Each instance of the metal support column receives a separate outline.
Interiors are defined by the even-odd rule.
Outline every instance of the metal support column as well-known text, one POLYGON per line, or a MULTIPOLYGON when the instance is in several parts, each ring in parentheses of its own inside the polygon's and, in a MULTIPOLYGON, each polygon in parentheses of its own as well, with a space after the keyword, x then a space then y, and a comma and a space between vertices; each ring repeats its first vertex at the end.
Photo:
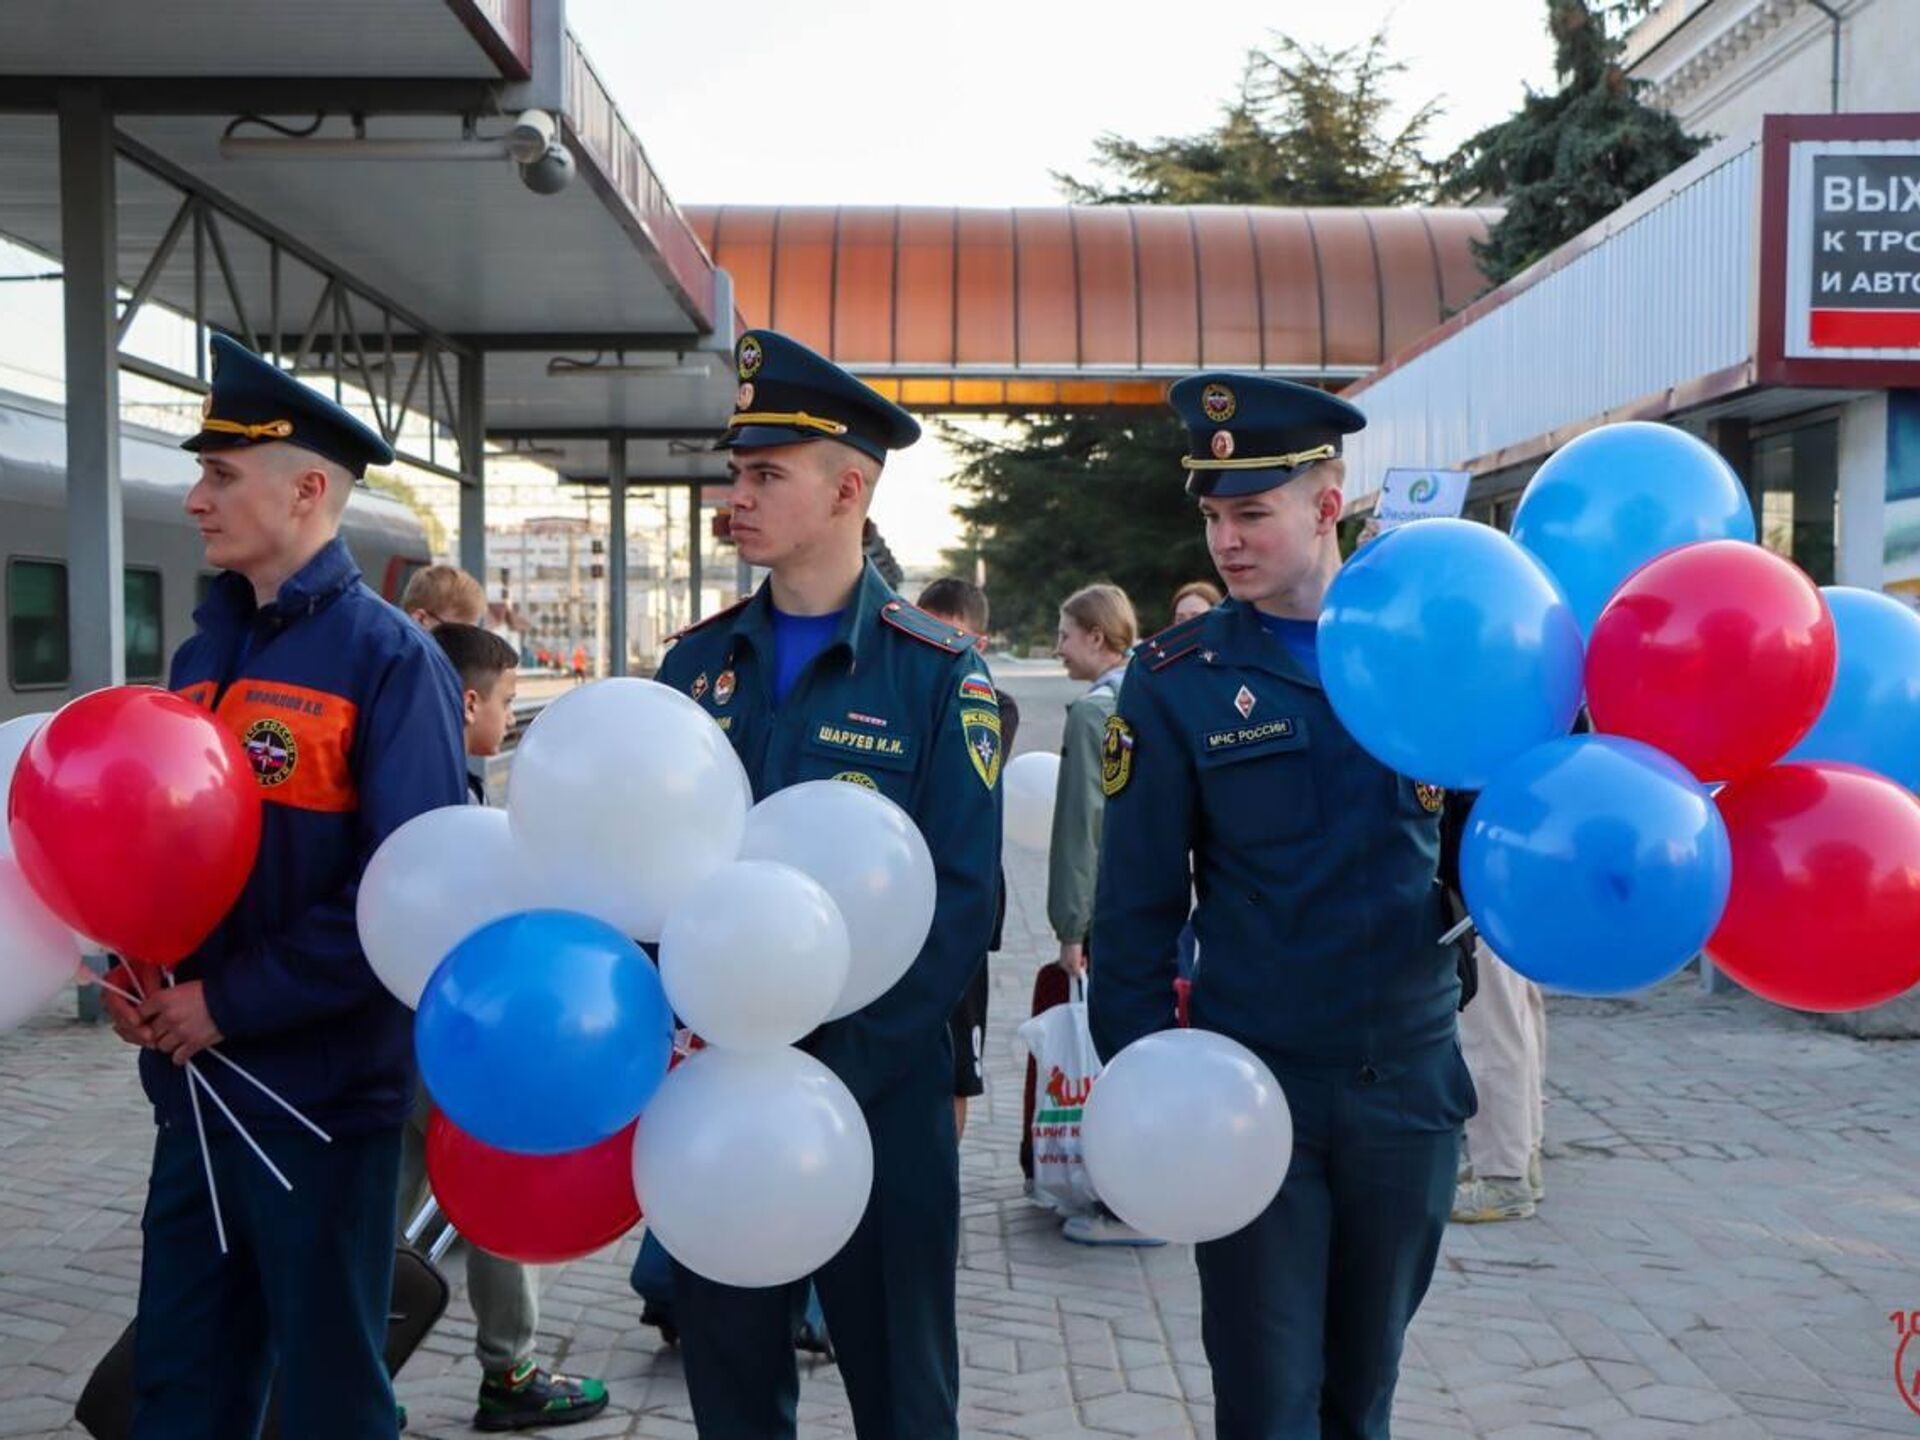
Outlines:
POLYGON ((100 89, 65 89, 59 95, 59 144, 66 399, 68 635, 73 694, 124 683, 124 535, 119 443, 117 308, 117 227, 113 120, 100 89))
POLYGON ((696 481, 688 485, 689 520, 689 623, 697 623, 702 617, 702 589, 704 581, 701 485, 696 481))
POLYGON ((462 479, 459 520, 459 558, 461 568, 478 578, 491 597, 486 567, 486 506, 484 450, 485 432, 485 358, 480 351, 462 352, 458 358, 458 404, 457 433, 462 479))
POLYGON ((628 611, 627 438, 624 432, 616 431, 609 440, 608 476, 609 494, 608 581, 610 604, 609 647, 609 675, 622 676, 628 674, 628 611))

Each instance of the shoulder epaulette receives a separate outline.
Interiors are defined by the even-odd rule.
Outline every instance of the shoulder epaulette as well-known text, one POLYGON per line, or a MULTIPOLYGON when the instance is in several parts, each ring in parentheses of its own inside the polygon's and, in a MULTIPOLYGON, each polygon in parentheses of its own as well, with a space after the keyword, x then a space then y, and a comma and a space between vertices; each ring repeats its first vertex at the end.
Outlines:
POLYGON ((880 618, 890 626, 924 643, 951 654, 963 653, 973 648, 976 642, 972 635, 900 599, 891 599, 880 607, 880 618))
POLYGON ((753 597, 749 595, 731 605, 686 626, 667 637, 666 644, 672 644, 687 636, 733 616, 751 602, 753 597))
POLYGON ((1169 627, 1141 642, 1138 653, 1141 662, 1149 671, 1158 671, 1201 648, 1202 634, 1208 615, 1204 614, 1169 627))

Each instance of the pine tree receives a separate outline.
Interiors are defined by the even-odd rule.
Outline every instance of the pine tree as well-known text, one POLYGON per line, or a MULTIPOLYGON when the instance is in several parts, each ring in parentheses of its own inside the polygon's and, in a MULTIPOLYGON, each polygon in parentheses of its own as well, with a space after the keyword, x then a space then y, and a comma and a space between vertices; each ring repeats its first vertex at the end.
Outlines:
POLYGON ((1363 44, 1331 50, 1276 36, 1273 48, 1248 54, 1236 96, 1223 107, 1221 122, 1202 134, 1140 142, 1108 134, 1094 142, 1098 165, 1118 177, 1114 183, 1086 183, 1061 173, 1055 177, 1075 203, 1257 204, 1278 205, 1395 205, 1426 197, 1430 170, 1419 149, 1439 104, 1430 100, 1394 131, 1386 129, 1393 103, 1387 86, 1406 67, 1388 58, 1384 29, 1363 44))
MULTIPOLYGON (((1215 578, 1193 502, 1183 490, 1185 431, 1168 411, 1078 413, 1015 421, 1008 436, 990 439, 945 425, 945 440, 963 460, 955 481, 968 498, 955 508, 977 539, 945 557, 958 573, 972 575, 975 560, 985 559, 996 628, 1022 644, 1051 643, 1059 600, 1083 584, 1106 579, 1129 591, 1149 632, 1165 624, 1170 593, 1186 581, 1215 578)), ((1236 93, 1214 128, 1197 135, 1136 142, 1108 134, 1096 142, 1096 164, 1112 178, 1091 182, 1056 176, 1071 200, 1091 204, 1394 205, 1423 197, 1430 172, 1419 146, 1437 105, 1429 103, 1391 130, 1389 82, 1404 68, 1388 58, 1383 32, 1363 44, 1329 52, 1279 37, 1271 49, 1249 54, 1236 93)))
POLYGON ((1549 29, 1555 43, 1559 90, 1548 96, 1530 90, 1516 115, 1476 133, 1442 164, 1442 197, 1504 204, 1505 216, 1475 248, 1482 271, 1492 283, 1500 283, 1579 234, 1700 151, 1706 140, 1686 134, 1673 117, 1642 102, 1619 64, 1621 41, 1608 34, 1604 20, 1610 14, 1629 16, 1646 7, 1637 0, 1610 6, 1594 0, 1546 0, 1549 29))

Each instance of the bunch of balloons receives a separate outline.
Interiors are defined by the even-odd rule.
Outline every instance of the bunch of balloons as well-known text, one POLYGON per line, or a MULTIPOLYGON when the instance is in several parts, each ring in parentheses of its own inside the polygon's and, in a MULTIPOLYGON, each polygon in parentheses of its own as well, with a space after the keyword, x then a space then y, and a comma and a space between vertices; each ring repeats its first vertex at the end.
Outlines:
POLYGON ((1598 427, 1560 449, 1530 480, 1508 538, 1462 521, 1429 521, 1392 532, 1362 550, 1333 583, 1319 629, 1328 697, 1359 742, 1390 767, 1419 780, 1478 792, 1460 854, 1461 885, 1478 930, 1510 965, 1547 986, 1587 994, 1622 994, 1663 980, 1701 951, 1759 995, 1808 1010, 1871 1006, 1920 983, 1920 803, 1908 788, 1920 780, 1920 616, 1890 597, 1840 586, 1823 591, 1799 568, 1757 545, 1751 508, 1739 479, 1710 447, 1673 427, 1638 422, 1598 427), (1568 734, 1583 698, 1593 734, 1568 734))
POLYGON ((931 855, 911 817, 873 790, 830 780, 793 786, 754 806, 746 774, 719 727, 687 696, 651 681, 614 678, 572 690, 542 711, 516 750, 506 811, 454 806, 419 816, 389 836, 369 865, 357 897, 360 936, 376 975, 417 1012, 415 1038, 423 1080, 435 1107, 427 1164, 435 1194, 454 1225, 494 1254, 544 1264, 600 1249, 646 1214, 652 1231, 681 1263, 724 1284, 772 1285, 813 1272, 843 1246, 864 1213, 872 1182, 871 1143, 855 1099, 823 1064, 792 1046, 822 1023, 852 1014, 888 991, 910 967, 931 928, 936 884, 931 855), (690 1037, 676 1057, 676 1018, 690 1037))
POLYGON ((56 713, 21 716, 0 726, 0 787, 7 823, 0 827, 0 1032, 17 1026, 75 981, 83 942, 169 970, 193 952, 233 906, 251 871, 261 831, 260 797, 241 744, 207 711, 162 689, 117 686, 78 697, 56 713))

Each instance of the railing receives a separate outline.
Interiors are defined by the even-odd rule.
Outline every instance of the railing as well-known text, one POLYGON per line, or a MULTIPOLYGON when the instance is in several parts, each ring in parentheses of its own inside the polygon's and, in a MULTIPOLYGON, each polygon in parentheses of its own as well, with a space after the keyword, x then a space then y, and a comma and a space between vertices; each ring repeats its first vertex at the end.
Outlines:
POLYGON ((663 278, 694 306, 704 326, 715 327, 712 260, 654 172, 640 144, 572 33, 566 35, 565 61, 568 120, 579 142, 589 151, 665 264, 663 278))

